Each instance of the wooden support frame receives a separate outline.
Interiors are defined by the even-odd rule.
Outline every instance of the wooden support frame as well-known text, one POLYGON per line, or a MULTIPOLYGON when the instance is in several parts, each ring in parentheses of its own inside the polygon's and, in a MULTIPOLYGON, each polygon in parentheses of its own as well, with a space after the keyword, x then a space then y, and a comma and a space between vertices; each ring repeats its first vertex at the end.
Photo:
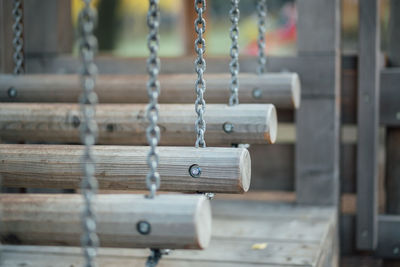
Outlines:
MULTIPOLYGON (((160 190, 168 191, 195 192, 210 192, 243 193, 249 190, 251 175, 251 162, 249 152, 244 148, 223 148, 167 147, 159 147, 159 171, 162 178, 160 190), (199 166, 201 171, 200 175, 192 177, 189 172, 190 168, 195 165, 199 166)), ((83 146, 77 145, 36 145, 0 144, 0 171, 3 186, 13 187, 54 188, 67 188, 74 189, 79 188, 82 177, 80 160, 83 152, 83 146)), ((145 146, 93 146, 93 154, 96 159, 96 176, 99 183, 99 187, 103 189, 110 189, 125 190, 129 189, 146 190, 145 178, 148 170, 146 159, 149 148, 145 146)))
MULTIPOLYGON (((97 233, 102 247, 136 248, 205 249, 211 240, 211 208, 208 200, 203 195, 160 195, 151 200, 142 195, 108 195, 98 195, 94 204, 94 209, 97 219, 97 233), (141 223, 147 226, 140 229, 141 223)), ((0 199, 2 215, 0 234, 2 243, 17 244, 79 246, 81 233, 81 213, 84 207, 82 196, 75 194, 55 194, 51 195, 31 194, 1 194, 0 199)))
MULTIPOLYGON (((26 75, 18 77, 11 75, 0 75, 0 101, 23 102, 64 102, 75 103, 81 92, 78 75, 26 75), (10 95, 8 90, 14 90, 16 94, 10 95)), ((278 73, 261 75, 246 73, 241 73, 239 77, 240 83, 239 98, 241 103, 271 103, 280 108, 291 109, 300 107, 300 81, 298 75, 294 73, 278 73)), ((147 75, 101 75, 97 77, 96 88, 100 103, 148 103, 148 97, 145 89, 147 80, 147 75)), ((196 77, 192 74, 171 74, 158 76, 162 89, 159 99, 159 103, 192 103, 194 95, 193 88, 196 77)), ((208 89, 206 99, 208 103, 228 103, 230 74, 207 74, 207 85, 208 89)))
MULTIPOLYGON (((73 104, 4 103, 0 107, 0 138, 6 141, 18 142, 22 141, 60 143, 80 143, 79 128, 81 120, 79 105, 73 104)), ((277 135, 277 117, 274 105, 266 104, 242 104, 234 106, 209 104, 205 116, 207 123, 206 141, 208 145, 228 145, 241 143, 256 144, 274 143, 277 135)), ((147 121, 145 104, 101 104, 96 106, 96 119, 99 129, 98 144, 114 144, 147 145, 146 135, 147 121)), ((196 138, 193 124, 196 118, 194 104, 161 104, 160 109, 159 125, 162 137, 160 141, 161 145, 184 145, 193 146, 196 138)))
POLYGON ((380 56, 380 35, 379 16, 380 5, 378 0, 365 0, 360 2, 359 6, 360 14, 359 42, 358 103, 358 136, 357 159, 357 227, 356 234, 357 248, 361 250, 374 250, 377 244, 378 210, 377 206, 378 200, 378 156, 379 134, 379 76, 380 66, 379 62, 380 56))

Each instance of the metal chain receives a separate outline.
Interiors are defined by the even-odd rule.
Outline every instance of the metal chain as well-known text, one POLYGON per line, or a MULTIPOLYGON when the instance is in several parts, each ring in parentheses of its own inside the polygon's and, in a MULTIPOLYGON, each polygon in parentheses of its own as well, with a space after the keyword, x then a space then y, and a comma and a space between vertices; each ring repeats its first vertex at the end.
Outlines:
POLYGON ((258 26, 258 37, 257 41, 258 47, 258 65, 257 72, 258 74, 262 74, 266 72, 266 64, 265 43, 266 23, 267 15, 267 11, 266 0, 258 0, 257 4, 258 26))
POLYGON ((206 105, 204 98, 204 94, 206 90, 206 83, 203 77, 206 68, 206 64, 205 60, 203 56, 205 52, 206 47, 205 40, 203 37, 206 27, 206 22, 202 15, 206 9, 206 0, 194 0, 196 13, 199 15, 195 20, 195 30, 198 36, 195 42, 195 50, 197 54, 197 58, 195 61, 195 70, 197 74, 197 79, 195 83, 195 89, 197 97, 195 103, 195 110, 197 114, 197 119, 195 123, 195 131, 197 135, 195 146, 198 147, 206 147, 206 143, 204 139, 206 128, 206 123, 203 116, 204 116, 206 105))
POLYGON ((79 35, 80 33, 79 47, 80 55, 82 63, 81 80, 83 91, 80 98, 83 121, 81 128, 81 140, 85 147, 82 160, 83 164, 83 171, 84 177, 82 181, 81 187, 85 205, 82 216, 83 228, 83 232, 81 240, 85 258, 85 267, 92 267, 97 266, 96 261, 97 249, 99 241, 96 232, 96 218, 94 212, 94 202, 98 186, 95 176, 95 160, 93 155, 92 148, 96 141, 98 131, 97 124, 95 120, 95 107, 97 103, 97 96, 94 91, 95 83, 95 77, 97 73, 97 67, 94 61, 94 57, 97 50, 97 40, 93 33, 97 20, 96 11, 90 7, 91 0, 83 0, 85 5, 79 15, 79 35))
POLYGON ((23 74, 24 72, 24 65, 23 42, 23 17, 22 0, 13 0, 13 6, 12 13, 14 18, 13 31, 14 38, 13 39, 13 44, 14 50, 13 59, 15 64, 14 71, 13 71, 15 75, 23 74))
POLYGON ((238 77, 239 71, 239 44, 238 46, 239 29, 238 25, 240 17, 239 2, 241 0, 231 0, 231 9, 229 13, 231 23, 232 23, 230 31, 231 44, 230 53, 231 59, 229 67, 230 67, 231 79, 230 88, 230 92, 229 105, 231 106, 239 104, 239 99, 238 95, 239 85, 238 77))
POLYGON ((158 57, 159 41, 158 33, 159 25, 159 5, 158 7, 159 0, 149 0, 149 8, 147 16, 147 24, 149 29, 149 33, 147 39, 147 45, 150 53, 147 62, 147 69, 149 76, 147 84, 147 91, 149 99, 149 103, 147 107, 147 118, 149 121, 149 125, 146 131, 147 138, 150 148, 147 158, 147 163, 149 167, 149 171, 146 178, 146 185, 150 192, 148 197, 151 198, 155 197, 156 192, 160 185, 160 176, 157 170, 159 160, 159 156, 157 150, 157 146, 160 139, 160 129, 157 124, 158 120, 158 97, 160 93, 160 85, 158 80, 158 76, 160 68, 160 61, 158 57))
POLYGON ((169 255, 171 251, 170 249, 151 249, 151 253, 150 255, 147 259, 145 267, 153 267, 157 266, 158 262, 159 262, 163 255, 169 255))

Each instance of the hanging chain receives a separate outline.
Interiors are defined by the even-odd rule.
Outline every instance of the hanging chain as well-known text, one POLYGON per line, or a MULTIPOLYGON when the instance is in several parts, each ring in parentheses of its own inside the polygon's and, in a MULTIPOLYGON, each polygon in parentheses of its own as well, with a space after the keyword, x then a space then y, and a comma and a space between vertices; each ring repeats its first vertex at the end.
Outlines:
POLYGON ((206 64, 205 60, 203 56, 205 52, 206 47, 205 40, 203 37, 206 27, 206 22, 202 15, 206 9, 206 0, 194 0, 196 13, 199 15, 195 20, 195 30, 198 36, 195 42, 195 50, 197 54, 197 58, 195 61, 195 70, 197 74, 197 79, 195 83, 195 89, 197 97, 195 103, 195 110, 198 117, 195 123, 195 129, 197 136, 195 147, 206 147, 206 143, 204 139, 206 128, 206 123, 203 116, 204 116, 206 105, 204 98, 204 94, 206 89, 206 83, 203 77, 206 68, 206 64))
POLYGON ((230 106, 239 104, 239 99, 238 95, 239 85, 238 77, 239 71, 239 44, 238 46, 239 29, 238 25, 240 16, 239 3, 240 0, 231 0, 231 9, 229 13, 230 17, 230 20, 232 24, 230 31, 231 44, 230 53, 231 58, 230 65, 231 80, 230 87, 230 93, 229 104, 230 106))
POLYGON ((258 26, 258 37, 257 41, 258 47, 258 65, 257 74, 261 74, 265 73, 266 69, 266 64, 265 43, 266 23, 267 15, 267 11, 266 0, 258 0, 257 4, 258 26))
POLYGON ((158 80, 158 76, 160 67, 160 61, 158 57, 159 39, 158 35, 159 23, 159 5, 158 7, 159 0, 149 0, 149 8, 147 16, 147 24, 149 29, 149 33, 147 39, 147 45, 150 53, 147 62, 147 70, 149 75, 149 79, 147 83, 147 91, 149 99, 149 103, 147 107, 147 118, 149 121, 149 125, 146 131, 147 138, 150 148, 147 158, 147 163, 149 167, 149 171, 146 178, 146 185, 150 192, 148 197, 151 198, 155 197, 156 192, 160 185, 160 176, 157 170, 159 160, 159 156, 157 152, 157 146, 160 139, 160 129, 157 124, 158 120, 158 97, 160 93, 160 85, 158 80))
POLYGON ((13 0, 13 6, 12 13, 14 18, 13 31, 14 38, 13 39, 13 44, 14 50, 13 59, 15 64, 14 71, 13 71, 15 75, 23 74, 24 72, 24 65, 23 42, 23 17, 22 0, 13 0))
POLYGON ((151 249, 151 253, 149 257, 147 259, 146 263, 146 267, 153 267, 157 266, 158 262, 159 262, 163 255, 169 255, 171 251, 170 249, 151 249))
POLYGON ((90 6, 91 0, 84 0, 85 5, 79 15, 79 35, 80 33, 79 47, 81 60, 83 65, 81 73, 81 80, 83 92, 80 98, 81 106, 81 110, 83 117, 83 123, 81 127, 81 142, 85 145, 83 159, 83 169, 84 177, 81 186, 85 206, 82 214, 83 228, 83 232, 81 242, 84 252, 86 267, 92 267, 97 266, 95 259, 97 254, 97 249, 99 241, 96 232, 96 218, 94 212, 94 202, 97 191, 97 181, 95 177, 95 160, 93 154, 92 147, 96 141, 98 129, 95 119, 95 106, 97 103, 97 96, 94 91, 95 83, 95 77, 97 73, 97 67, 94 62, 94 57, 97 50, 97 40, 93 33, 97 20, 96 13, 90 6))

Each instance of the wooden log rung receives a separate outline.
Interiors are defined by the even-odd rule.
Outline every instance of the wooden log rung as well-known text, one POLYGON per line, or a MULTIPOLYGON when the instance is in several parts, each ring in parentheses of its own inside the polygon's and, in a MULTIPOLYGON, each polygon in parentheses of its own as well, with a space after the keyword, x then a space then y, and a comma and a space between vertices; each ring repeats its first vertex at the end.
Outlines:
MULTIPOLYGON (((16 77, 12 75, 0 75, 0 102, 62 102, 75 103, 81 92, 79 77, 75 75, 44 75, 27 75, 16 77)), ((260 75, 248 73, 243 73, 239 75, 240 84, 239 97, 241 103, 271 103, 280 108, 289 109, 298 108, 300 104, 301 89, 299 77, 296 73, 271 73, 260 75)), ((95 89, 98 95, 100 103, 148 103, 148 97, 145 89, 148 77, 144 75, 100 75, 97 79, 95 89)), ((159 103, 194 103, 194 82, 196 78, 194 74, 173 74, 169 75, 163 74, 158 77, 162 88, 159 98, 159 103)), ((205 97, 207 103, 228 103, 230 74, 206 74, 207 90, 205 97)))
MULTIPOLYGON (((251 176, 251 162, 248 150, 244 148, 215 148, 209 147, 205 148, 183 147, 159 147, 159 165, 158 169, 161 176, 161 185, 160 189, 165 191, 198 192, 242 193, 249 190, 251 176), (202 169, 199 177, 192 177, 189 172, 190 166, 197 165, 202 169)), ((80 185, 82 177, 81 160, 84 148, 80 145, 36 145, 0 144, 0 174, 3 186, 10 187, 77 189, 80 185)), ((125 190, 129 189, 146 190, 145 178, 148 170, 146 159, 149 148, 145 146, 94 146, 92 150, 96 161, 96 171, 95 175, 98 180, 100 189, 112 189, 125 190)))
MULTIPOLYGON (((3 103, 0 107, 0 138, 6 141, 17 142, 25 141, 55 143, 80 143, 79 130, 81 119, 79 106, 75 104, 21 103, 3 103)), ((242 104, 232 107, 222 104, 209 104, 206 109, 205 118, 207 125, 207 130, 205 138, 208 145, 229 145, 233 143, 263 144, 275 142, 277 133, 277 117, 274 105, 268 104, 242 104)), ((145 104, 99 104, 96 109, 96 120, 99 126, 99 137, 97 141, 99 144, 134 145, 147 145, 146 130, 148 124, 145 104)), ((161 131, 160 145, 194 145, 196 137, 194 130, 194 123, 196 116, 194 104, 162 104, 160 108, 158 125, 159 124, 161 131)))
MULTIPOLYGON (((153 199, 149 199, 142 195, 119 195, 98 195, 94 203, 94 208, 97 220, 97 232, 101 247, 139 248, 203 249, 208 246, 211 236, 211 208, 208 200, 202 195, 159 195, 153 199), (137 225, 141 223, 148 223, 149 228, 143 227, 140 233, 137 225)), ((81 218, 81 213, 84 207, 83 198, 77 194, 54 194, 50 195, 38 194, 1 194, 0 199, 2 218, 0 225, 1 243, 15 244, 79 246, 82 229, 81 218)))

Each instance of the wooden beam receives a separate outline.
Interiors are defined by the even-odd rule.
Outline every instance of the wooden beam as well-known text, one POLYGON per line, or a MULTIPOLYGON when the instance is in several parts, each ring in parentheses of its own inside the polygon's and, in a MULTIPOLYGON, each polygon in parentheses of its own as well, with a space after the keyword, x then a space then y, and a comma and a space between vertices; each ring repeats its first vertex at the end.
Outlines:
POLYGON ((400 259, 400 215, 379 215, 378 218, 379 228, 377 249, 376 253, 378 257, 389 259, 400 259))
MULTIPOLYGON (((160 162, 158 167, 161 177, 161 185, 160 190, 190 192, 213 192, 242 193, 247 191, 250 185, 251 169, 250 155, 245 148, 205 148, 183 147, 159 147, 160 162), (201 169, 200 177, 192 177, 189 173, 190 166, 197 164, 201 169)), ((80 188, 80 182, 82 178, 81 162, 81 156, 83 152, 83 146, 77 145, 15 145, 0 144, 0 170, 3 186, 14 187, 59 188, 80 188)), ((149 148, 144 146, 93 146, 93 153, 96 159, 96 175, 100 188, 125 190, 130 189, 146 190, 145 178, 148 171, 146 159, 149 148)))
MULTIPOLYGON (((0 106, 0 137, 6 141, 20 141, 64 143, 80 143, 79 128, 82 118, 78 104, 53 104, 5 103, 0 106)), ((207 124, 207 130, 205 137, 207 144, 230 145, 234 143, 247 143, 251 144, 260 143, 274 143, 277 135, 277 117, 275 107, 270 104, 242 104, 235 106, 212 104, 207 106, 205 117, 207 124)), ((148 121, 146 115, 146 104, 101 104, 96 107, 96 119, 99 129, 98 144, 120 144, 147 145, 146 132, 148 121)), ((194 104, 162 104, 160 108, 158 123, 161 129, 161 136, 160 145, 194 145, 195 141, 194 123, 196 116, 194 104)))
MULTIPOLYGON (((184 249, 203 249, 208 246, 211 236, 211 210, 209 202, 203 195, 163 195, 157 196, 153 199, 149 199, 142 195, 119 195, 98 195, 94 203, 94 209, 97 220, 97 233, 99 237, 101 246, 106 247, 135 248, 161 248, 184 249), (139 228, 140 223, 150 227, 143 229, 140 233, 139 228)), ((75 194, 54 194, 50 195, 40 194, 1 194, 0 203, 2 207, 2 218, 0 230, 1 243, 17 244, 79 246, 82 229, 81 216, 84 205, 82 196, 75 194)))
POLYGON ((374 250, 377 244, 378 188, 378 156, 379 134, 379 74, 380 66, 379 62, 380 40, 379 12, 380 8, 379 1, 373 0, 366 0, 360 2, 359 8, 360 12, 359 44, 358 91, 358 136, 357 159, 357 234, 357 248, 361 250, 374 250))
MULTIPOLYGON (((15 77, 11 75, 0 76, 0 101, 37 102, 76 102, 81 92, 79 77, 75 75, 28 75, 21 77, 15 77), (8 91, 12 88, 17 92, 16 96, 9 96, 8 91)), ((300 104, 300 83, 298 75, 294 73, 282 73, 258 75, 241 73, 239 77, 240 83, 239 98, 241 103, 271 103, 276 105, 280 108, 290 109, 297 108, 300 104)), ((102 75, 97 78, 96 89, 100 103, 147 103, 149 98, 145 89, 148 77, 144 75, 102 75)), ((196 78, 193 74, 174 74, 172 75, 160 75, 159 79, 161 86, 161 94, 159 98, 159 103, 194 103, 194 82, 196 78)), ((207 92, 205 96, 207 103, 228 103, 229 95, 229 86, 230 76, 226 74, 208 74, 206 78, 207 82, 207 92)))

